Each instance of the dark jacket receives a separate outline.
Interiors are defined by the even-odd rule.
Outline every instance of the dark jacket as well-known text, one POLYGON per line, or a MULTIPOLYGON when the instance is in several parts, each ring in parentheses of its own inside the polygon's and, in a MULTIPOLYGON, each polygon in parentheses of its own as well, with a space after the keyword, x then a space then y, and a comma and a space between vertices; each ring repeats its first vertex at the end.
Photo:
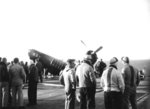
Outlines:
POLYGON ((43 67, 41 63, 42 62, 37 62, 36 67, 38 68, 38 72, 42 72, 43 71, 43 67))
POLYGON ((138 70, 132 66, 128 64, 124 65, 124 66, 122 70, 122 72, 124 79, 125 85, 126 87, 130 87, 136 90, 136 88, 140 81, 140 76, 139 78, 138 70))
POLYGON ((104 61, 99 61, 95 64, 95 69, 98 74, 99 74, 100 78, 104 70, 107 66, 106 63, 102 62, 104 61))
POLYGON ((30 68, 29 66, 29 82, 38 82, 38 69, 34 64, 31 64, 30 68))
POLYGON ((0 82, 9 82, 9 74, 7 69, 7 65, 3 62, 0 62, 0 82))

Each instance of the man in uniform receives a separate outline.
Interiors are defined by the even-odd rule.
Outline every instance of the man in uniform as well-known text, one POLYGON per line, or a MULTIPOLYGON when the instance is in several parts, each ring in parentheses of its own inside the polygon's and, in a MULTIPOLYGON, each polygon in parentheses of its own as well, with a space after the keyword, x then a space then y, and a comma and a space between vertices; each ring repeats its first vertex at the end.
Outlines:
POLYGON ((97 55, 91 50, 89 50, 86 54, 86 56, 81 64, 77 67, 76 74, 79 85, 79 89, 80 103, 80 109, 95 109, 95 100, 96 84, 96 79, 93 67, 94 64, 97 60, 97 55))
POLYGON ((105 108, 108 109, 122 109, 122 98, 124 90, 124 82, 121 72, 118 71, 117 65, 118 59, 115 57, 114 57, 110 60, 110 64, 108 68, 109 69, 106 69, 103 73, 101 78, 101 82, 100 82, 102 87, 104 91, 104 98, 105 108))
POLYGON ((65 88, 66 97, 65 104, 65 109, 74 109, 75 107, 75 95, 76 85, 75 70, 75 62, 74 64, 75 60, 73 59, 68 59, 67 62, 67 64, 65 68, 62 72, 62 74, 61 74, 59 79, 62 85, 63 84, 65 88))
POLYGON ((129 102, 131 103, 132 109, 137 109, 136 93, 136 88, 140 81, 140 78, 138 74, 138 70, 131 65, 130 66, 129 58, 127 57, 123 57, 121 58, 123 65, 124 65, 122 69, 122 73, 124 78, 125 85, 125 89, 123 97, 124 97, 124 101, 123 105, 124 103, 123 107, 125 107, 122 109, 129 109, 129 102))

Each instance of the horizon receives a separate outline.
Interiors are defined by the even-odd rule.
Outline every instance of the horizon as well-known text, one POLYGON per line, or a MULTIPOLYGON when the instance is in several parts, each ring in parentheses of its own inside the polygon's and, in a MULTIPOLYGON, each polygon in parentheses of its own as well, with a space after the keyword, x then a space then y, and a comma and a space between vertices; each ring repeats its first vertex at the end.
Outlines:
MULTIPOLYGON (((28 55, 28 51, 27 54, 25 55, 27 55, 25 59, 23 56, 19 56, 9 57, 9 58, 6 56, 1 57, 0 55, 1 58, 6 57, 8 61, 9 62, 13 61, 14 58, 18 57, 20 62, 21 61, 27 62, 25 61, 30 62, 29 56, 28 55)), ((150 58, 137 59, 133 59, 129 57, 130 61, 134 61, 132 62, 139 61, 150 61, 150 58)), ((65 62, 67 59, 66 57, 66 59, 62 59, 58 57, 58 58, 54 56, 47 54, 43 52, 39 51, 36 49, 33 50, 37 50, 37 51, 47 55, 56 59, 61 60, 65 62)), ((97 61, 101 59, 105 62, 109 62, 112 57, 110 59, 98 58, 97 61)), ((73 58, 73 59, 82 61, 84 57, 83 55, 83 58, 77 59, 73 58)), ((117 57, 119 61, 120 63, 121 61, 121 57, 117 57)))

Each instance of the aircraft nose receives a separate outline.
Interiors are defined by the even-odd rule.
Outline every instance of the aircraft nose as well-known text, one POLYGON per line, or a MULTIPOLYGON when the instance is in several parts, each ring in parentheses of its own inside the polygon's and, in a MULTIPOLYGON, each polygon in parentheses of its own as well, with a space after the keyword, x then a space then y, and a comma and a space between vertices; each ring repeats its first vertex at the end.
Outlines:
POLYGON ((28 54, 31 59, 34 58, 38 58, 40 56, 36 53, 31 49, 30 48, 28 54))

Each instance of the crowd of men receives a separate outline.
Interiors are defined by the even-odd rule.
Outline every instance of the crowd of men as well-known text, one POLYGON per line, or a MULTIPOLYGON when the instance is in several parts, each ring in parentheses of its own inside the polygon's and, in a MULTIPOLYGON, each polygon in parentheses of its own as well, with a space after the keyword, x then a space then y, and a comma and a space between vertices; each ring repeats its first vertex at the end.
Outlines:
MULTIPOLYGON (((65 102, 65 109, 75 109, 75 99, 77 99, 80 103, 79 109, 95 109, 96 105, 95 100, 96 88, 97 84, 96 79, 96 75, 100 76, 100 85, 104 92, 104 99, 105 109, 129 109, 129 105, 131 102, 132 109, 137 109, 136 98, 136 88, 140 82, 140 78, 138 74, 138 70, 130 64, 130 61, 128 57, 122 57, 121 59, 123 66, 121 73, 118 69, 118 60, 115 56, 111 59, 108 66, 101 60, 97 62, 98 58, 96 54, 90 49, 86 54, 85 58, 80 62, 76 66, 75 59, 68 59, 67 64, 64 70, 62 70, 60 74, 59 79, 62 85, 64 85, 66 97, 65 102), (79 91, 76 95, 76 89, 77 85, 79 87, 79 91)), ((0 58, 0 109, 17 109, 15 108, 23 109, 25 108, 24 104, 23 93, 23 84, 28 82, 28 102, 27 106, 37 105, 37 85, 38 81, 43 82, 43 78, 42 75, 43 69, 42 65, 38 59, 31 61, 30 65, 26 62, 25 64, 19 61, 19 58, 15 58, 9 65, 6 58, 0 58)))
POLYGON ((130 63, 129 57, 122 57, 121 59, 123 66, 121 73, 118 69, 118 59, 114 56, 110 61, 108 67, 107 65, 103 63, 101 67, 100 67, 96 65, 95 64, 97 60, 98 59, 96 54, 91 50, 86 53, 86 57, 84 59, 79 65, 75 66, 75 60, 73 59, 68 59, 67 62, 66 68, 60 73, 60 77, 59 79, 62 85, 64 85, 66 97, 65 102, 65 109, 74 109, 75 107, 75 101, 76 97, 79 102, 80 106, 78 107, 81 109, 95 109, 96 105, 95 101, 96 87, 97 86, 95 69, 97 69, 101 68, 102 66, 102 70, 99 75, 100 75, 100 85, 102 88, 104 92, 104 101, 105 109, 129 109, 129 105, 131 102, 132 109, 137 109, 136 96, 136 88, 138 85, 140 81, 140 76, 138 72, 137 68, 133 67, 130 63), (76 95, 76 89, 77 85, 79 87, 79 91, 76 95), (95 67, 99 67, 99 68, 95 68, 95 67))
POLYGON ((37 103, 37 84, 39 80, 39 78, 42 83, 43 81, 41 76, 42 74, 42 65, 39 61, 38 59, 34 61, 31 60, 31 62, 29 66, 27 62, 24 65, 23 61, 19 61, 19 58, 14 58, 14 60, 10 63, 8 63, 6 58, 4 57, 5 58, 0 58, 0 109, 23 109, 25 108, 23 94, 23 89, 24 83, 28 83, 28 102, 30 103, 26 104, 29 106, 38 104, 37 103))

